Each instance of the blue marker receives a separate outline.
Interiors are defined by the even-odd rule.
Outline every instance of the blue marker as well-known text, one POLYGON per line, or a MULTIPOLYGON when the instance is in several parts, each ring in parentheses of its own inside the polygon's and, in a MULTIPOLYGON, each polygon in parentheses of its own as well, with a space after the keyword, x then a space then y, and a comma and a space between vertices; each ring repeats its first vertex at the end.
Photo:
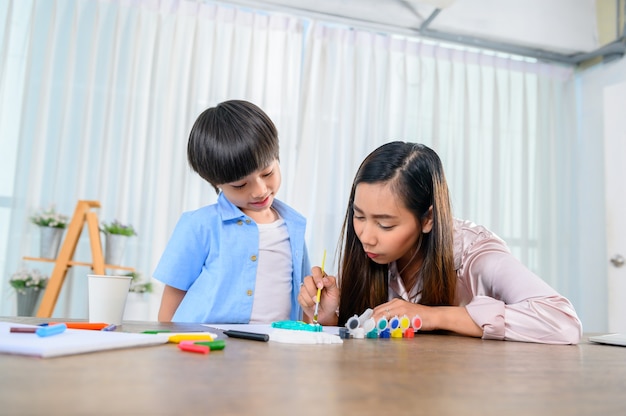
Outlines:
POLYGON ((113 324, 111 324, 101 329, 101 331, 115 331, 115 330, 117 327, 117 325, 113 324))
POLYGON ((40 337, 46 337, 56 335, 64 332, 67 328, 66 324, 62 323, 60 324, 44 326, 37 328, 35 332, 40 337))

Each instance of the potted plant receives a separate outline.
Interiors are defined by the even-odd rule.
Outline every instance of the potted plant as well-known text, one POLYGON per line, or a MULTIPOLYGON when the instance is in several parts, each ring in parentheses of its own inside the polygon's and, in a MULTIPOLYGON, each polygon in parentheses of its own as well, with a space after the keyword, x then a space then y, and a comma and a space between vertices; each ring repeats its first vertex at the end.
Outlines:
POLYGON ((115 220, 109 223, 103 222, 101 225, 100 229, 105 235, 105 263, 111 265, 120 265, 122 262, 123 254, 126 242, 129 237, 138 235, 133 226, 129 224, 127 225, 123 224, 117 220, 115 220))
POLYGON ((47 285, 48 277, 44 275, 38 270, 28 270, 24 269, 13 274, 9 281, 10 285, 17 291, 17 316, 33 316, 35 308, 43 291, 47 285))
POLYGON ((152 284, 153 283, 144 281, 139 273, 135 272, 131 272, 124 274, 127 276, 131 276, 131 282, 129 292, 134 293, 152 293, 153 289, 152 284))
POLYGON ((118 221, 119 220, 115 220, 109 223, 103 222, 101 225, 101 231, 106 234, 128 236, 126 237, 136 236, 137 234, 132 225, 125 225, 118 221))
POLYGON ((68 224, 69 218, 66 216, 57 212, 53 206, 52 206, 46 210, 43 210, 35 214, 30 217, 31 222, 40 227, 40 257, 45 258, 56 259, 64 231, 68 224))

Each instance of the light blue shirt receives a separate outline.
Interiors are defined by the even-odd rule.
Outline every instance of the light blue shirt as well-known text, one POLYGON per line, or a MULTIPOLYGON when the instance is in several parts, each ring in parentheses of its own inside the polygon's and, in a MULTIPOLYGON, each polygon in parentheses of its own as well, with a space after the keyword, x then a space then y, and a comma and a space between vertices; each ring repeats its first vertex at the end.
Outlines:
MULTIPOLYGON (((255 222, 220 193, 217 203, 192 211, 183 213, 180 218, 153 275, 158 280, 170 286, 187 292, 171 320, 177 322, 220 323, 248 323, 251 316, 255 287, 259 249, 259 231, 255 222)), ((301 309, 297 301, 301 280, 311 269, 304 238, 306 225, 305 218, 283 202, 275 200, 272 206, 285 221, 289 235, 293 268, 290 320, 301 320, 301 309)))

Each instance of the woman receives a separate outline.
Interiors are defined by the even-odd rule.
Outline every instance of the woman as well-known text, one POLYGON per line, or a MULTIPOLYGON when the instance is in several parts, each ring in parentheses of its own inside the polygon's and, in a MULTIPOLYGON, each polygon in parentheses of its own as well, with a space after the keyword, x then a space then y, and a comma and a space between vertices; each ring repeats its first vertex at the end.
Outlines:
POLYGON ((374 309, 374 318, 420 315, 423 330, 444 330, 464 335, 491 339, 560 344, 576 344, 581 338, 582 326, 571 303, 518 261, 501 239, 485 228, 467 221, 453 218, 447 184, 440 159, 432 149, 420 144, 392 142, 375 149, 362 163, 354 179, 342 232, 343 248, 339 252, 340 282, 332 276, 322 276, 319 267, 313 267, 312 275, 304 278, 298 298, 308 319, 313 315, 317 289, 323 289, 318 314, 318 322, 323 325, 344 325, 349 317, 362 314, 368 307, 374 309))

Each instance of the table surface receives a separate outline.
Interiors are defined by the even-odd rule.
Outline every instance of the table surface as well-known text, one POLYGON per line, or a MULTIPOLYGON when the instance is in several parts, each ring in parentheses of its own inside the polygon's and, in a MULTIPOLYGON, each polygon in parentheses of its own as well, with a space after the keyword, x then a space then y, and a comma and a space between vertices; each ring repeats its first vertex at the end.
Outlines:
MULTIPOLYGON (((579 345, 567 346, 483 340, 452 335, 416 334, 415 339, 350 339, 341 344, 296 345, 227 338, 225 349, 205 355, 179 351, 174 344, 107 351, 47 359, 0 354, 0 413, 9 415, 64 414, 90 415, 118 413, 122 415, 252 414, 257 415, 350 415, 354 414, 435 415, 615 415, 626 414, 626 348, 589 343, 586 336, 579 345)), ((156 328, 183 331, 206 330, 204 326, 192 324, 167 324, 129 321, 117 329, 132 333, 156 328)), ((5 317, 0 320, 33 324, 47 321, 39 318, 5 317)))

